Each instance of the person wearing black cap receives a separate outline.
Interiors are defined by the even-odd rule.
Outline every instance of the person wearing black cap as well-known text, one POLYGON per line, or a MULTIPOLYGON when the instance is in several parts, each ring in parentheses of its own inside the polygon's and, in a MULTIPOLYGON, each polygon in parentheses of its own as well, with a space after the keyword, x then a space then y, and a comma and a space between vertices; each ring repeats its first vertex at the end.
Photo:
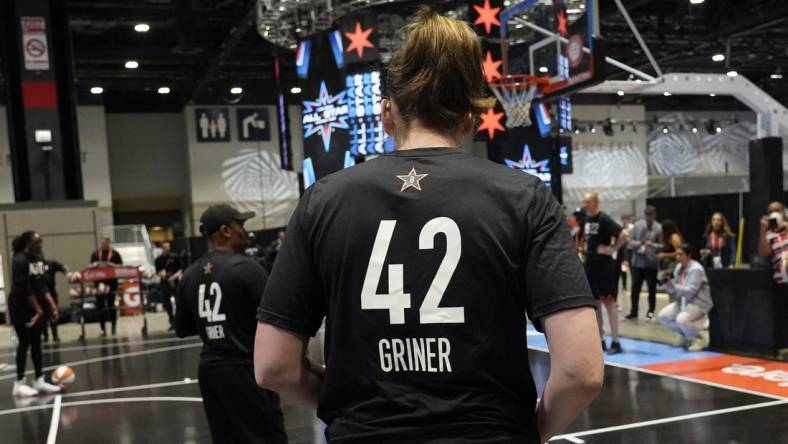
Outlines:
POLYGON ((176 292, 177 307, 175 319, 175 330, 178 337, 199 335, 204 343, 198 373, 200 388, 213 442, 256 443, 287 443, 287 438, 277 393, 258 388, 253 375, 252 357, 255 331, 257 323, 255 314, 268 277, 266 271, 243 253, 248 237, 243 223, 254 216, 253 212, 242 213, 228 205, 216 205, 208 208, 202 215, 200 221, 200 231, 209 241, 209 251, 186 270, 176 292))

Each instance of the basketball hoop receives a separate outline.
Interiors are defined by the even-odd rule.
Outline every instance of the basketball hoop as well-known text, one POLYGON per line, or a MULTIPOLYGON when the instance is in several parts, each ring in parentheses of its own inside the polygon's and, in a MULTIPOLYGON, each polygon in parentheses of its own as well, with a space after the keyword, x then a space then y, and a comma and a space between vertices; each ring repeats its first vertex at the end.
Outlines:
POLYGON ((511 128, 531 125, 530 114, 531 105, 539 89, 548 85, 550 81, 550 77, 544 76, 542 77, 525 74, 518 74, 516 75, 510 75, 491 82, 488 85, 497 99, 503 107, 507 118, 506 127, 511 128))

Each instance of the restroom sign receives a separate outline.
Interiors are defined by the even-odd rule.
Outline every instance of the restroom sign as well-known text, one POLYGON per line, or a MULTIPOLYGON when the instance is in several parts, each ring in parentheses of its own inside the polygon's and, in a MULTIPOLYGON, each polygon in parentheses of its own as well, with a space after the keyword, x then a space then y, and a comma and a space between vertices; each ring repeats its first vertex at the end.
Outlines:
POLYGON ((46 23, 44 17, 21 17, 22 41, 22 46, 24 57, 25 69, 30 71, 49 70, 50 68, 46 31, 46 23))

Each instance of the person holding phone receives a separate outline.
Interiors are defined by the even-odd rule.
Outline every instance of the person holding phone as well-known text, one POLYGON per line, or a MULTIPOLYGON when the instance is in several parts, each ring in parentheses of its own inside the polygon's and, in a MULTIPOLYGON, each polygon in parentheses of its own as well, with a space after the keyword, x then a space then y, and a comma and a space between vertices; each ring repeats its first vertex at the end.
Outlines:
POLYGON ((785 206, 780 202, 775 201, 768 205, 767 214, 761 217, 759 250, 760 254, 770 258, 774 272, 773 276, 773 280, 778 284, 784 285, 788 284, 788 222, 785 215, 785 206))

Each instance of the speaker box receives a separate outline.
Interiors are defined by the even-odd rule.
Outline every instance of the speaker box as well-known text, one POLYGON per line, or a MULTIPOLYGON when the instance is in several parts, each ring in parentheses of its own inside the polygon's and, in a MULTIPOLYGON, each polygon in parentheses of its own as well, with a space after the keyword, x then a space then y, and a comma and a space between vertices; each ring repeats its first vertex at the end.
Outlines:
POLYGON ((763 258, 758 257, 758 248, 760 224, 761 217, 766 213, 769 203, 783 200, 783 180, 782 141, 779 137, 769 137, 751 141, 749 145, 749 175, 750 183, 749 206, 746 210, 746 241, 749 248, 751 264, 764 264, 763 258))

